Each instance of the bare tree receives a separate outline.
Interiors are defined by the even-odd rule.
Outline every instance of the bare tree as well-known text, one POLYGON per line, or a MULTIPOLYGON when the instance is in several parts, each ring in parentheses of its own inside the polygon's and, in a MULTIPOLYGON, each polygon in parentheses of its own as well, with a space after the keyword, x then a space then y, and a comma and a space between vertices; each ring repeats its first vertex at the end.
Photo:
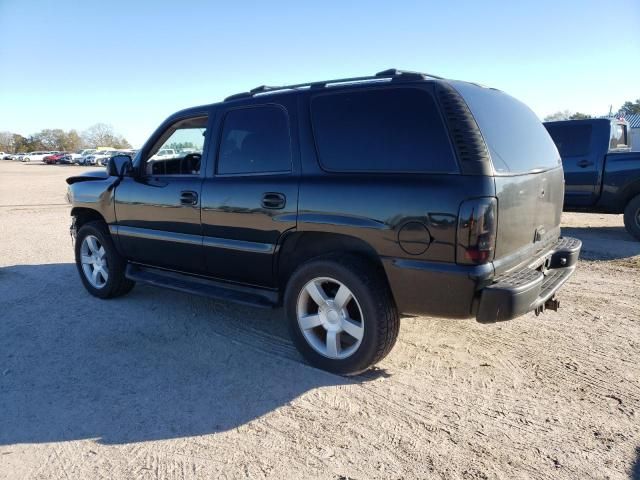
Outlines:
POLYGON ((104 123, 99 123, 90 127, 82 133, 82 138, 86 146, 92 147, 107 146, 117 148, 131 148, 131 146, 127 140, 122 136, 115 133, 112 126, 104 123))
POLYGON ((2 131, 4 132, 0 132, 0 151, 7 152, 13 152, 14 144, 13 133, 6 131, 2 131))

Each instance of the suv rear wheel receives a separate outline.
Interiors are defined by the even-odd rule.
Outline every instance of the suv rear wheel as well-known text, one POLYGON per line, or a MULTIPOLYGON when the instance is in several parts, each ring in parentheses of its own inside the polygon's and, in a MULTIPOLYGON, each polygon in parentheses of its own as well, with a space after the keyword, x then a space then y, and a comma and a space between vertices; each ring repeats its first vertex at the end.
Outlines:
POLYGON ((367 261, 356 256, 346 255, 339 257, 328 257, 309 261, 298 268, 288 282, 284 300, 292 339, 303 356, 313 365, 332 372, 345 375, 354 375, 364 371, 384 358, 395 344, 399 329, 399 317, 391 294, 382 274, 367 261))
POLYGON ((97 297, 105 299, 124 295, 132 289, 135 283, 125 277, 126 261, 116 250, 106 225, 101 222, 89 222, 80 228, 77 235, 75 247, 75 254, 76 264, 82 281, 88 292, 97 297))
POLYGON ((638 195, 630 200, 625 208, 624 215, 624 221, 627 231, 637 239, 640 240, 640 195, 638 195))

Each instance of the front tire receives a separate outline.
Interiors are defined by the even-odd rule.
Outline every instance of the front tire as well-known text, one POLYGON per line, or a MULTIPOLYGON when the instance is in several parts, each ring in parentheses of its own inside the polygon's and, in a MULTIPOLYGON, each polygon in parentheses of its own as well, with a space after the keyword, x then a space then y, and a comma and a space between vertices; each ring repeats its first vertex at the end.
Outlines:
POLYGON ((76 265, 83 284, 90 294, 103 299, 112 298, 124 295, 132 289, 135 283, 125 277, 126 261, 116 250, 106 225, 102 222, 89 222, 81 227, 78 232, 75 245, 75 253, 76 265))
POLYGON ((383 359, 391 350, 395 343, 399 330, 399 316, 382 270, 363 258, 350 255, 343 255, 316 259, 303 264, 293 273, 286 287, 284 303, 288 319, 290 334, 295 345, 309 363, 319 368, 342 375, 356 375, 366 370, 383 359))
POLYGON ((630 200, 625 208, 624 215, 624 221, 626 230, 638 240, 640 240, 640 195, 638 195, 630 200))

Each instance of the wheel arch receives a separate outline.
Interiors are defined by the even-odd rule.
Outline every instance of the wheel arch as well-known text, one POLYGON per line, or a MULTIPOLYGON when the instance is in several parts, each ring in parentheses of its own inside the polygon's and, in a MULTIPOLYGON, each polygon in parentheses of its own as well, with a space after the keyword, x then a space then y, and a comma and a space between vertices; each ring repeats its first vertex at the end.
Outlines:
POLYGON ((636 180, 625 188, 621 196, 620 212, 623 212, 630 201, 637 196, 640 195, 640 180, 636 180))
POLYGON ((74 207, 71 211, 71 216, 75 218, 74 225, 76 229, 79 229, 85 224, 92 221, 100 221, 107 225, 108 225, 104 217, 97 211, 89 208, 79 207, 74 207))
POLYGON ((383 265, 377 252, 371 245, 359 238, 343 234, 319 232, 295 232, 286 236, 280 247, 276 262, 276 269, 279 287, 283 290, 294 271, 301 264, 314 258, 326 256, 333 254, 350 254, 364 258, 372 263, 383 277, 388 286, 388 280, 383 265))

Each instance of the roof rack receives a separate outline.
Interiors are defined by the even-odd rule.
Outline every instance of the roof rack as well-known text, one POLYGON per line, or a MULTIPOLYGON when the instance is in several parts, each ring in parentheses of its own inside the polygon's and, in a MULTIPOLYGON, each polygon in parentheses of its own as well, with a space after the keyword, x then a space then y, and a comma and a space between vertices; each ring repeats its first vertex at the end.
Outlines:
POLYGON ((226 97, 224 101, 228 101, 243 98, 248 98, 256 95, 272 93, 282 91, 300 89, 313 89, 322 88, 333 85, 372 81, 388 80, 397 81, 405 81, 424 80, 428 78, 437 79, 442 79, 442 77, 426 73, 410 71, 406 71, 392 68, 379 72, 372 76, 366 76, 337 79, 281 86, 271 86, 263 85, 250 90, 250 91, 236 94, 226 97))

